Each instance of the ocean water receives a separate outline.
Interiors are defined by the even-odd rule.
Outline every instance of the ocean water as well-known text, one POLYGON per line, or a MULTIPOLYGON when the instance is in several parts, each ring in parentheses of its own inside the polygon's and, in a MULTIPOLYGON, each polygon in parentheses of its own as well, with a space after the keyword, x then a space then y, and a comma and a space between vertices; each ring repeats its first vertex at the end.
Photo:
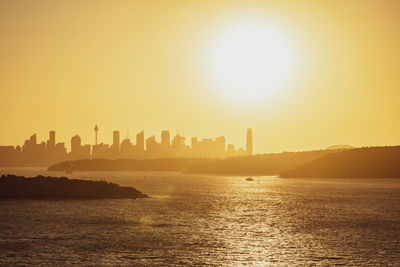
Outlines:
POLYGON ((112 181, 124 185, 132 186, 153 197, 149 199, 123 200, 0 200, 0 265, 136 265, 247 265, 258 266, 303 265, 350 265, 364 266, 369 265, 400 266, 400 179, 283 179, 272 177, 254 177, 254 181, 246 181, 244 176, 191 175, 176 173, 110 172, 80 172, 69 175, 37 169, 0 169, 0 173, 10 173, 31 176, 39 174, 112 181))

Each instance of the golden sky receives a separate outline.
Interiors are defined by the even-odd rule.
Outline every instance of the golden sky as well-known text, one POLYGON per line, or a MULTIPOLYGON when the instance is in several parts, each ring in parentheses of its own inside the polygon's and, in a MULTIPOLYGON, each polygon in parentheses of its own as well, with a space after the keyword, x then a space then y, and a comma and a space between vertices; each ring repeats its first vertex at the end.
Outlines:
POLYGON ((323 148, 335 144, 348 144, 356 146, 385 145, 399 145, 400 135, 400 2, 396 1, 192 1, 26 1, 2 0, 0 4, 0 109, 1 119, 0 144, 20 144, 35 131, 40 141, 46 139, 49 130, 57 130, 57 140, 69 144, 71 135, 80 134, 84 143, 94 143, 94 125, 99 124, 99 140, 111 144, 113 129, 121 130, 121 137, 133 136, 143 129, 147 137, 155 133, 159 141, 161 129, 170 129, 173 135, 178 131, 186 136, 211 137, 225 135, 227 142, 240 146, 245 146, 246 128, 253 128, 255 153, 323 148), (255 17, 268 22, 274 30, 284 32, 296 54, 296 63, 292 74, 284 89, 274 94, 261 94, 256 104, 233 101, 210 76, 210 46, 231 26, 255 17))

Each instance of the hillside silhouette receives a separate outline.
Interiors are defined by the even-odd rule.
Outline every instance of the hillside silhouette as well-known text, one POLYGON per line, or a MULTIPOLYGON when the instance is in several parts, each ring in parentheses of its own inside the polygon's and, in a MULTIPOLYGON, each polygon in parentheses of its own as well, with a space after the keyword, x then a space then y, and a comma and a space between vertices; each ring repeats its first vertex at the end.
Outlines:
POLYGON ((281 177, 300 178, 400 178, 400 146, 394 146, 390 147, 367 147, 341 151, 337 153, 332 153, 287 171, 282 171, 280 174, 281 177))
POLYGON ((69 161, 62 162, 51 166, 47 169, 50 171, 170 171, 192 173, 225 174, 250 174, 277 175, 284 170, 288 170, 301 165, 305 163, 321 157, 330 153, 336 153, 335 151, 321 150, 316 151, 300 152, 287 152, 272 154, 266 154, 251 156, 234 157, 221 159, 199 159, 177 158, 153 159, 144 160, 126 159, 113 160, 105 159, 100 159, 69 161))
POLYGON ((293 168, 305 163, 321 157, 330 153, 335 153, 335 151, 317 150, 318 151, 295 152, 286 152, 270 154, 264 154, 252 156, 239 157, 235 157, 217 160, 211 160, 204 162, 200 162, 190 165, 185 172, 192 173, 201 173, 224 174, 249 174, 272 175, 278 175, 281 171, 293 168))
POLYGON ((72 161, 66 161, 53 165, 48 168, 49 171, 165 171, 180 172, 185 170, 188 166, 194 162, 202 162, 208 160, 202 159, 176 158, 164 158, 162 159, 119 159, 115 160, 107 159, 87 159, 72 161))
POLYGON ((102 199, 107 198, 114 199, 129 198, 133 199, 138 198, 146 198, 149 197, 132 187, 122 187, 116 184, 103 181, 97 181, 70 179, 63 177, 58 178, 52 177, 37 176, 32 178, 27 178, 22 176, 8 175, 2 175, 0 178, 0 198, 14 198, 18 199, 25 198, 62 198, 69 199, 73 198, 86 199, 102 199))

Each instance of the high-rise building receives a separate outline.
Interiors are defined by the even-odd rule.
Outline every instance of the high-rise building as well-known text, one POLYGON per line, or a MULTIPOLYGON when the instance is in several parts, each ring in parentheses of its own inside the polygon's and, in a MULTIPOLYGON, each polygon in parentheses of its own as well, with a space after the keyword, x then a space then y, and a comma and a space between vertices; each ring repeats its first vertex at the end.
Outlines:
POLYGON ((192 137, 191 140, 191 148, 192 152, 197 150, 197 146, 199 142, 198 143, 198 138, 196 137, 192 137))
POLYGON ((246 150, 246 154, 248 155, 252 155, 253 153, 253 144, 252 129, 250 128, 247 129, 247 133, 246 150))
POLYGON ((76 135, 71 138, 71 153, 74 155, 79 155, 81 151, 81 138, 77 135, 76 135))
POLYGON ((55 131, 50 131, 49 134, 49 140, 47 140, 47 149, 54 149, 55 147, 56 142, 55 137, 55 131))
POLYGON ((129 138, 127 138, 123 140, 120 145, 120 152, 122 157, 125 158, 130 158, 132 157, 134 153, 133 148, 134 147, 131 142, 129 138))
POLYGON ((142 152, 143 150, 144 152, 144 132, 142 131, 136 135, 136 144, 137 150, 142 152))
POLYGON ((235 152, 235 148, 233 144, 228 144, 227 147, 227 155, 230 156, 234 156, 236 151, 235 152))
POLYGON ((171 143, 171 149, 172 153, 171 156, 174 157, 185 157, 189 151, 189 146, 186 146, 185 141, 185 137, 180 136, 178 133, 177 135, 175 135, 171 143))
POLYGON ((172 141, 172 145, 185 145, 185 137, 183 137, 178 134, 176 135, 175 135, 172 141))
POLYGON ((66 150, 65 143, 57 143, 55 148, 58 153, 62 154, 66 154, 66 150))
POLYGON ((152 136, 146 139, 146 151, 150 153, 152 153, 156 150, 155 149, 157 143, 155 139, 155 135, 152 136))
POLYGON ((215 142, 216 148, 216 152, 218 155, 219 156, 223 156, 224 152, 225 154, 226 141, 224 136, 219 136, 221 137, 216 138, 215 142))
POLYGON ((30 137, 30 141, 32 145, 36 145, 37 144, 37 140, 36 133, 34 134, 30 137))
POLYGON ((92 148, 92 157, 95 158, 107 158, 110 156, 110 152, 109 154, 110 148, 108 144, 99 143, 101 144, 94 145, 92 148))
POLYGON ((113 143, 112 147, 114 151, 115 152, 119 152, 120 150, 120 132, 118 131, 114 131, 113 134, 113 143))
POLYGON ((161 136, 161 144, 164 146, 169 146, 170 144, 170 135, 169 131, 165 130, 166 131, 162 131, 161 136))

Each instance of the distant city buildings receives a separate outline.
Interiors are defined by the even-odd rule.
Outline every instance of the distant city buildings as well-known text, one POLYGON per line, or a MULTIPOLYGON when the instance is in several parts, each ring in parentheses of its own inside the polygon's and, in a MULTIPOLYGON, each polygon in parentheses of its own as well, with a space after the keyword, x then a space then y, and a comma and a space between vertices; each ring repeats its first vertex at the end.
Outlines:
POLYGON ((115 153, 119 153, 120 151, 120 132, 118 131, 114 131, 113 134, 113 142, 112 147, 111 147, 113 152, 115 153))
POLYGON ((248 130, 247 128, 247 132, 246 147, 246 154, 251 156, 253 153, 253 143, 252 130, 250 127, 248 130))
MULTIPOLYGON (((193 157, 200 157, 207 158, 205 157, 212 158, 223 157, 227 156, 227 152, 225 148, 225 138, 224 136, 220 136, 214 140, 210 138, 205 138, 200 141, 196 138, 198 137, 193 137, 191 141, 191 153, 193 157)), ((233 150, 234 152, 234 147, 233 150)))
POLYGON ((236 149, 233 144, 226 144, 225 136, 221 136, 214 139, 208 138, 200 139, 196 137, 192 137, 190 146, 186 144, 185 136, 175 135, 172 139, 169 131, 165 130, 161 132, 161 142, 157 142, 155 134, 145 139, 143 130, 136 135, 136 142, 134 145, 128 137, 120 142, 120 131, 114 131, 112 135, 113 139, 112 145, 102 143, 98 143, 98 133, 99 129, 97 125, 94 127, 95 135, 94 145, 86 144, 82 145, 81 137, 77 134, 71 138, 71 149, 68 154, 64 143, 56 143, 56 131, 49 131, 49 139, 45 142, 38 143, 37 138, 35 133, 25 141, 22 147, 18 146, 0 146, 0 165, 47 165, 67 160, 72 160, 98 158, 116 159, 121 158, 135 158, 140 159, 163 158, 178 158, 182 157, 191 158, 218 158, 249 155, 253 155, 253 143, 252 130, 247 128, 246 151, 242 148, 236 149))
POLYGON ((35 133, 28 139, 24 143, 22 147, 18 146, 0 146, 0 165, 4 166, 9 165, 36 165, 36 166, 55 163, 62 161, 67 159, 67 151, 65 147, 65 143, 56 143, 56 135, 55 131, 49 131, 49 139, 45 142, 37 143, 37 138, 35 133))
POLYGON ((71 146, 70 159, 75 159, 73 160, 79 159, 90 158, 92 153, 91 152, 91 145, 87 144, 85 145, 81 145, 81 138, 77 135, 75 135, 75 136, 71 138, 71 146))

